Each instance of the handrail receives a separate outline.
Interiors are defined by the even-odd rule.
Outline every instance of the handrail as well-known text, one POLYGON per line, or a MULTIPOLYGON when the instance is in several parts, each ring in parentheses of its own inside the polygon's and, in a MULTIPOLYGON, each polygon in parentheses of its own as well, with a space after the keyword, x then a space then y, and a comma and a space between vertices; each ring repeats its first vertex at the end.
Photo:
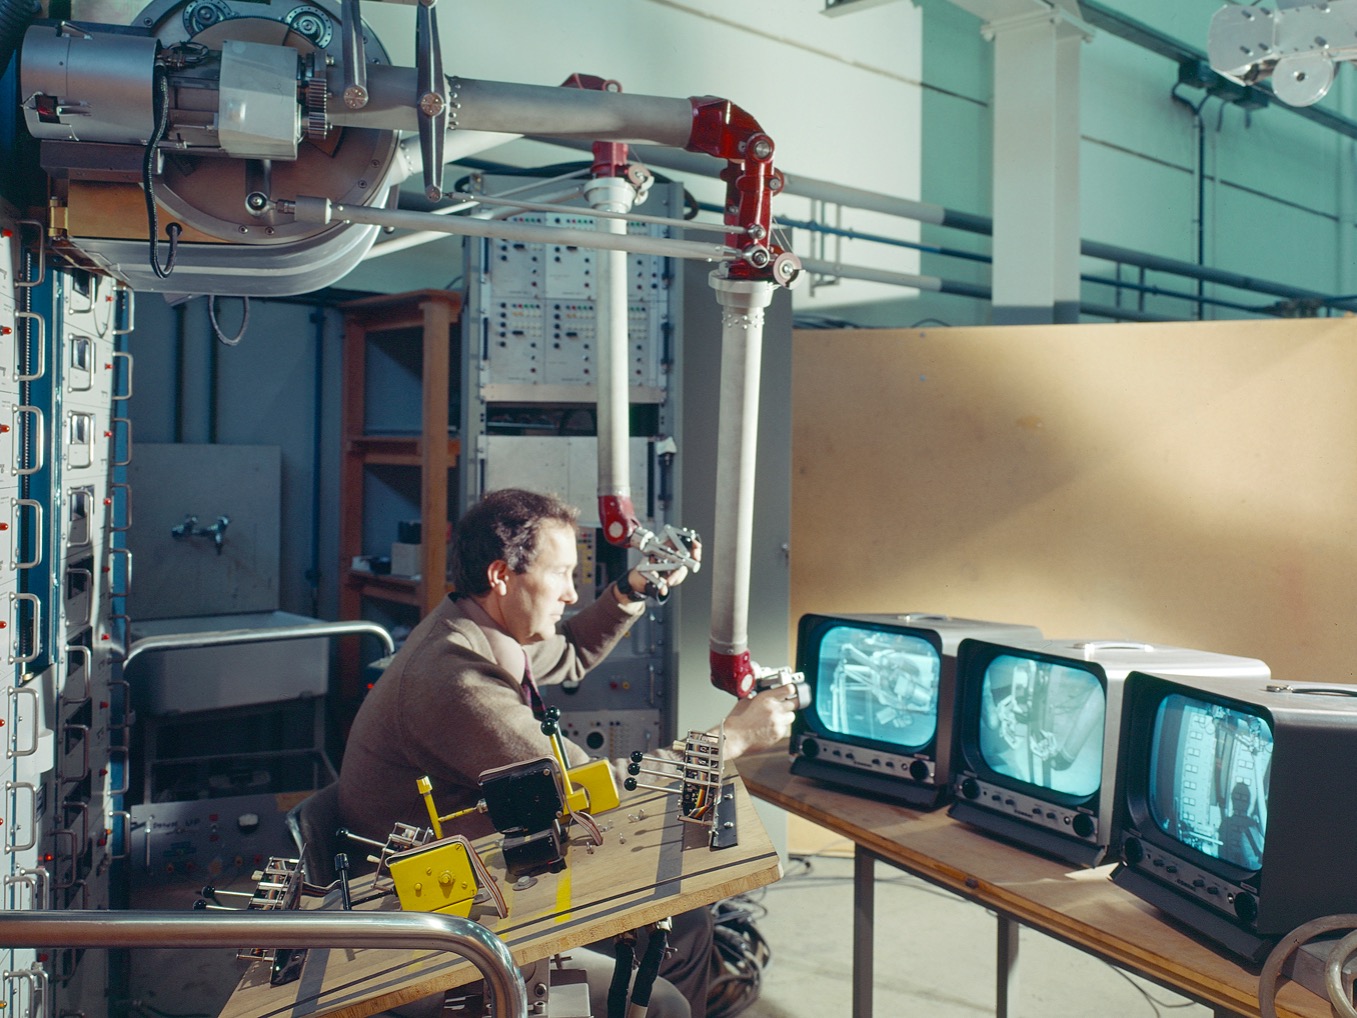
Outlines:
POLYGON ((394 640, 385 629, 375 623, 354 620, 254 629, 242 629, 151 635, 135 640, 129 647, 123 662, 125 666, 140 654, 152 651, 196 648, 256 642, 273 642, 286 640, 353 635, 372 635, 381 639, 388 655, 395 652, 394 640))
POLYGON ((0 912, 0 947, 141 948, 191 948, 236 947, 245 942, 281 948, 337 947, 445 951, 461 955, 477 968, 494 995, 490 1013, 496 1018, 527 1018, 526 991, 513 958, 504 942, 473 920, 444 914, 405 912, 246 911, 230 912, 72 910, 57 912, 0 912))

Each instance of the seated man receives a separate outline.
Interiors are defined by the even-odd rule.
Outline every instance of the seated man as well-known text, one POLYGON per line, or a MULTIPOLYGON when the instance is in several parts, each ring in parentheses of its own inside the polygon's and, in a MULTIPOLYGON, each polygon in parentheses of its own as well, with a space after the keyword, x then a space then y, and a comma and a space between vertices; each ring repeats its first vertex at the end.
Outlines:
MULTIPOLYGON (((480 798, 478 777, 488 769, 552 754, 534 711, 537 684, 580 680, 613 649, 644 610, 643 579, 635 569, 570 619, 563 621, 564 610, 578 600, 572 580, 576 562, 575 509, 553 497, 515 489, 489 493, 466 513, 455 530, 455 591, 418 625, 364 701, 349 734, 340 775, 339 806, 342 819, 354 833, 383 842, 396 822, 426 827, 428 815, 415 783, 422 774, 430 776, 443 814, 470 807, 480 798)), ((676 980, 681 997, 661 978, 650 1003, 653 1016, 688 1013, 703 1018, 710 971, 710 923, 705 908, 700 915, 677 916, 671 942, 677 949, 660 971, 676 980)), ((772 745, 789 734, 795 704, 778 690, 737 702, 725 721, 726 760, 772 745)), ((595 1016, 603 1016, 611 959, 586 957, 595 1016)), ((483 814, 471 814, 455 830, 474 838, 492 830, 483 814)), ((583 749, 567 741, 567 766, 578 766, 589 758, 583 749)), ((670 574, 669 585, 682 583, 687 571, 670 574)))

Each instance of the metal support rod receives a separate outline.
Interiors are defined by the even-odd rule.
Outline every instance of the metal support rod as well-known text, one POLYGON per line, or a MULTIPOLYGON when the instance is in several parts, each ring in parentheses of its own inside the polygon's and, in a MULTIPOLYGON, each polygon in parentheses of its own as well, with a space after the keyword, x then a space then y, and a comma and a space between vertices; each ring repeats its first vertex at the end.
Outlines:
POLYGON ((444 951, 462 956, 475 966, 493 992, 492 1013, 499 1018, 525 1018, 527 1011, 526 991, 509 950, 501 940, 475 921, 445 914, 405 912, 241 911, 227 912, 74 910, 59 912, 0 912, 0 947, 133 948, 197 948, 236 947, 243 943, 264 943, 277 948, 311 948, 320 947, 444 951))
POLYGON ((872 1018, 873 1004, 874 924, 874 856, 860 845, 855 845, 854 854, 852 1018, 872 1018))
POLYGON ((1020 925, 1014 920, 1001 914, 996 917, 997 927, 996 974, 996 995, 995 1018, 1007 1018, 1011 1011, 1015 1014, 1018 989, 1019 936, 1020 925))
POLYGON ((334 203, 324 198, 300 196, 294 201, 278 201, 281 213, 295 215, 298 221, 325 224, 342 221, 398 228, 535 243, 577 246, 719 262, 733 256, 737 253, 724 245, 630 234, 614 235, 592 230, 567 229, 453 216, 440 216, 425 212, 389 209, 334 203))
POLYGON ((716 478, 712 596, 711 652, 714 684, 741 697, 749 695, 754 685, 748 654, 748 628, 757 436, 764 310, 771 302, 774 286, 768 281, 733 280, 715 271, 708 277, 722 307, 722 355, 718 431, 717 462, 721 467, 716 478))
POLYGON ((196 648, 246 643, 267 642, 313 638, 328 638, 353 635, 373 635, 381 641, 388 654, 395 652, 394 642, 386 630, 374 623, 354 620, 261 629, 244 629, 155 635, 141 638, 131 644, 124 659, 124 667, 140 654, 153 651, 196 648))

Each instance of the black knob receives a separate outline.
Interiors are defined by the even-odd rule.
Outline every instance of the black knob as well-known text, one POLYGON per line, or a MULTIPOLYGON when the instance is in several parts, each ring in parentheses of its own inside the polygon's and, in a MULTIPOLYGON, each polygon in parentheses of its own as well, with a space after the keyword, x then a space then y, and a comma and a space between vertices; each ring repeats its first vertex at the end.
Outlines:
POLYGON ((628 774, 635 775, 639 774, 641 770, 640 764, 635 762, 628 764, 627 769, 628 774))
POLYGON ((215 887, 211 885, 206 885, 201 889, 200 893, 203 897, 217 903, 216 891, 215 887))
POLYGON ((1141 863, 1144 857, 1144 846, 1138 838, 1132 837, 1126 837, 1123 842, 1121 853, 1122 860, 1126 865, 1134 867, 1141 863))
POLYGON ((928 780, 929 776, 929 769, 928 765, 925 761, 915 759, 909 766, 910 777, 919 782, 924 782, 928 780))
POLYGON ((1234 896, 1234 908, 1238 917, 1248 923, 1252 923, 1257 918, 1257 903, 1255 898, 1247 892, 1241 891, 1234 896))
POLYGON ((1096 829, 1096 825, 1093 819, 1090 815, 1083 813, 1079 813, 1074 816, 1072 823, 1072 827, 1075 834, 1082 838, 1087 838, 1093 835, 1096 829))
POLYGON ((198 899, 193 902, 192 909, 195 910, 206 910, 208 906, 208 902, 202 899, 198 899))
POLYGON ((639 763, 644 759, 644 755, 642 751, 636 750, 629 755, 632 762, 639 763))
POLYGON ((963 796, 968 799, 975 799, 979 797, 981 793, 979 783, 973 778, 965 778, 960 785, 960 789, 963 796))
POLYGON ((628 791, 633 791, 638 787, 636 779, 633 777, 624 778, 623 786, 628 791))
POLYGON ((811 738, 807 738, 802 741, 800 749, 802 756, 808 759, 815 759, 819 754, 821 748, 817 740, 811 738))

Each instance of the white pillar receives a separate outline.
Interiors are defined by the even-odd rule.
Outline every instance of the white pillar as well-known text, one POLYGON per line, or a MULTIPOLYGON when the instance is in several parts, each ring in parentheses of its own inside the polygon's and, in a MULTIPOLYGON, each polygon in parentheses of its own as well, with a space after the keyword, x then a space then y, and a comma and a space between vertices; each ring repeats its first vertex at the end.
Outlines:
POLYGON ((1077 321, 1080 296, 1079 146, 1080 142, 1079 61, 1081 45, 1093 31, 1059 0, 953 0, 985 21, 981 33, 995 45, 993 103, 993 322, 1007 324, 1077 321))

